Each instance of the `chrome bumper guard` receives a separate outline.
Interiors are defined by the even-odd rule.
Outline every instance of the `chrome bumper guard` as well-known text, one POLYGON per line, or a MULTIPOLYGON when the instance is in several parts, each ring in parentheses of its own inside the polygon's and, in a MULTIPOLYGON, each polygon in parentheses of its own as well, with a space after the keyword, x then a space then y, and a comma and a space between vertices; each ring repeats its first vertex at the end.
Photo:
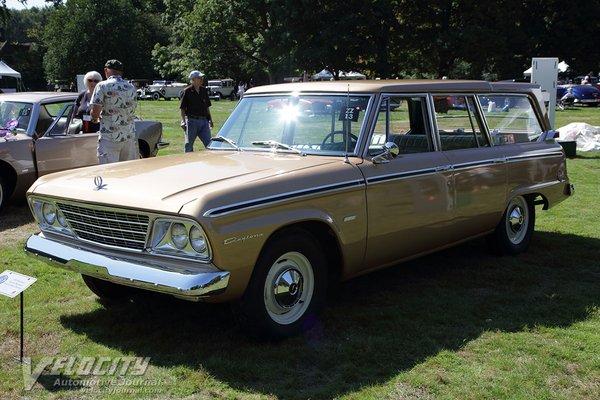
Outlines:
POLYGON ((42 257, 47 262, 55 266, 116 283, 147 290, 169 294, 179 298, 194 301, 224 292, 228 285, 230 273, 218 270, 209 266, 202 271, 176 271, 165 266, 160 267, 135 261, 128 261, 57 242, 47 238, 40 232, 29 237, 25 246, 25 250, 29 255, 42 257))
POLYGON ((157 149, 160 149, 158 150, 168 147, 170 144, 170 142, 162 142, 162 141, 157 143, 157 149))

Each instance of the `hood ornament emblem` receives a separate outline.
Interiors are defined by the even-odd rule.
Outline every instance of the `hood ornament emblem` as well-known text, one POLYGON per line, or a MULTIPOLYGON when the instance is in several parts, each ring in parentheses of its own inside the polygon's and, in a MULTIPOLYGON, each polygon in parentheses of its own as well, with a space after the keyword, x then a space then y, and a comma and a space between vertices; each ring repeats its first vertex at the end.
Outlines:
POLYGON ((103 180, 101 176, 96 176, 94 179, 95 188, 93 189, 96 191, 101 190, 106 188, 107 184, 103 184, 103 180))

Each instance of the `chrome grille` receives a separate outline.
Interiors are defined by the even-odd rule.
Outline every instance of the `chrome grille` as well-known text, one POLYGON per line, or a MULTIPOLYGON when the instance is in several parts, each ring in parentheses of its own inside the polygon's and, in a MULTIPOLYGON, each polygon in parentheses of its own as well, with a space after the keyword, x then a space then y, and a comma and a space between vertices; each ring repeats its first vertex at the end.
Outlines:
POLYGON ((63 213, 69 224, 75 233, 79 238, 99 244, 137 250, 143 250, 145 246, 149 220, 147 215, 126 212, 97 207, 58 202, 56 205, 63 213))

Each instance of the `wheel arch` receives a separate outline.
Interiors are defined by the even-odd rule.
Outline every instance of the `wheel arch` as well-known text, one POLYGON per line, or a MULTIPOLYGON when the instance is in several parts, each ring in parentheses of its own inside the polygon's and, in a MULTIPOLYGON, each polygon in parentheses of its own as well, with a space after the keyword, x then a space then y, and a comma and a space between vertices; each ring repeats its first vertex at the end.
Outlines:
POLYGON ((16 187, 17 181, 17 174, 13 166, 5 161, 0 160, 0 176, 4 179, 7 186, 7 190, 6 197, 7 201, 12 195, 16 187))
POLYGON ((517 196, 523 196, 527 200, 533 202, 534 206, 538 205, 542 205, 542 210, 548 210, 550 206, 550 202, 547 196, 541 191, 531 190, 525 188, 521 190, 517 190, 510 192, 505 202, 505 208, 513 198, 517 196))
POLYGON ((138 141, 138 143, 140 154, 143 158, 148 158, 150 155, 150 148, 148 143, 143 139, 139 138, 138 141))
POLYGON ((333 228, 322 220, 306 220, 291 223, 280 227, 271 233, 271 234, 265 241, 260 253, 261 255, 268 246, 271 241, 280 236, 294 230, 302 230, 312 234, 323 251, 326 258, 328 272, 327 273, 330 282, 338 281, 341 277, 343 268, 342 263, 341 249, 339 240, 333 228))

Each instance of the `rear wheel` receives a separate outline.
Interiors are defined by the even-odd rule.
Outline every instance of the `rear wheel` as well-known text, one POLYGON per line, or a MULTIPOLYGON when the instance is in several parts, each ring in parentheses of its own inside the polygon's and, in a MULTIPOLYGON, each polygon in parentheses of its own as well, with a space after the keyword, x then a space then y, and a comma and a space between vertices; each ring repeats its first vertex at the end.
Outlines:
POLYGON ((532 200, 521 196, 515 196, 509 203, 494 233, 487 238, 491 248, 495 253, 515 255, 526 251, 529 245, 534 230, 535 220, 535 209, 532 200))
POLYGON ((247 289, 238 306, 238 317, 243 329, 252 336, 262 339, 266 338, 279 339, 291 336, 301 332, 306 328, 309 317, 317 314, 324 303, 327 280, 326 265, 322 250, 318 243, 307 231, 295 229, 280 233, 268 243, 260 256, 247 289))
POLYGON ((138 150, 139 158, 148 158, 150 155, 150 149, 148 143, 147 143, 143 140, 139 139, 138 142, 138 150))

